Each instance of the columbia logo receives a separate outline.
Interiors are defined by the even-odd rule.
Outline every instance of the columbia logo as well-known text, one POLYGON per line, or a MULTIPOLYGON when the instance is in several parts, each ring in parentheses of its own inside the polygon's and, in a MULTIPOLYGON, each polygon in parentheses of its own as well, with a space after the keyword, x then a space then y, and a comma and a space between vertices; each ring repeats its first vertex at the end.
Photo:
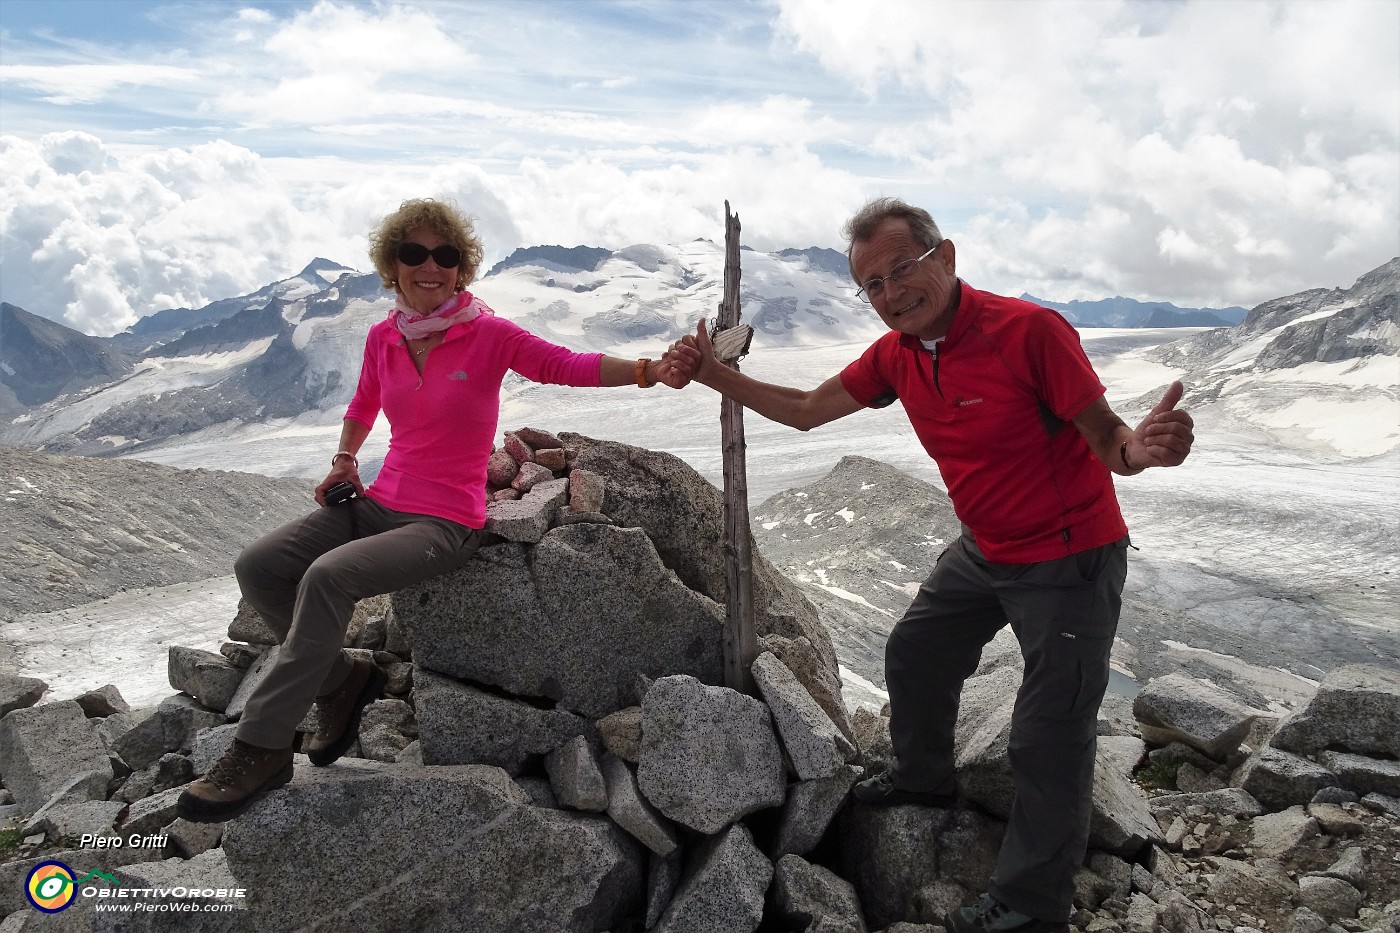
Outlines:
POLYGON ((955 402, 956 406, 961 407, 965 407, 981 403, 983 402, 983 398, 976 398, 972 399, 958 398, 955 402))
POLYGON ((470 377, 463 371, 459 370, 450 374, 449 378, 456 381, 465 381, 470 377))

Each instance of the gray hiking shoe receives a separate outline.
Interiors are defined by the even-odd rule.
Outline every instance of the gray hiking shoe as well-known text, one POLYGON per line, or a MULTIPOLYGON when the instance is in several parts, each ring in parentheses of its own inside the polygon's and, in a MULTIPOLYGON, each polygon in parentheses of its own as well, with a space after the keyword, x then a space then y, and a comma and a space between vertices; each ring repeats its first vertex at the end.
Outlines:
POLYGON ((965 907, 949 913, 945 925, 954 933, 1067 933, 1068 922, 1037 919, 1011 909, 987 893, 976 907, 965 907))

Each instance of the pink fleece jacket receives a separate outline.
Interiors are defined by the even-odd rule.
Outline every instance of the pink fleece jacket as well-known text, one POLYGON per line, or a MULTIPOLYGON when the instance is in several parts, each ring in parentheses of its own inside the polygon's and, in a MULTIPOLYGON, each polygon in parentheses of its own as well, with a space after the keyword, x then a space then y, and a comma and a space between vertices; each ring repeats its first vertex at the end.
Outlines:
POLYGON ((421 380, 401 334, 390 319, 376 323, 368 333, 359 383, 345 416, 371 428, 382 409, 391 427, 389 448, 379 475, 365 491, 369 497, 393 510, 443 517, 477 529, 484 526, 486 470, 497 427, 501 384, 508 368, 536 382, 589 387, 599 386, 602 354, 579 354, 539 338, 511 322, 488 313, 449 328, 442 343, 428 352, 421 380))

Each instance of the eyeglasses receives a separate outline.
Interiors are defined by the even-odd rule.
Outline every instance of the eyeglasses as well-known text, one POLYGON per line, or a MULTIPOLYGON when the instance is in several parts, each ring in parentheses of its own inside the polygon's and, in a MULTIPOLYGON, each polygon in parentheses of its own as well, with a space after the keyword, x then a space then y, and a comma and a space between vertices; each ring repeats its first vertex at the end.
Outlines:
POLYGON ((887 283, 900 284, 906 281, 915 270, 919 263, 934 253, 945 240, 941 240, 939 243, 922 255, 914 259, 904 261, 894 266, 886 276, 873 278, 864 283, 857 293, 858 297, 868 304, 881 297, 887 283))
POLYGON ((404 242, 397 248, 397 259, 405 265, 415 267, 424 264, 430 256, 439 267, 449 269, 457 267, 462 259, 461 251, 453 245, 441 245, 431 250, 422 244, 411 242, 404 242))

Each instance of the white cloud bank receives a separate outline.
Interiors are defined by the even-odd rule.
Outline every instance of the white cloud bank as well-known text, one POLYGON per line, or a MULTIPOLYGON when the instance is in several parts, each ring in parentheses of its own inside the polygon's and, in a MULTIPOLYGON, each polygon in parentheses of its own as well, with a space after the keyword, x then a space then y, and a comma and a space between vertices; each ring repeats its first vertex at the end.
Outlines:
POLYGON ((367 228, 406 196, 450 197, 478 218, 492 260, 536 242, 607 246, 720 237, 726 197, 744 221, 745 243, 759 249, 838 245, 841 223, 865 197, 893 193, 928 207, 959 244, 960 271, 978 286, 1060 300, 1123 294, 1187 304, 1249 304, 1310 287, 1344 285, 1400 251, 1400 4, 1392 2, 1274 3, 969 2, 786 0, 777 4, 320 2, 255 9, 208 3, 164 8, 162 25, 180 43, 58 47, 2 31, 6 92, 0 199, 0 298, 92 333, 110 334, 163 307, 200 305, 293 274, 316 255, 363 267, 367 228))
POLYGON ((981 276, 1016 282, 1045 297, 1100 297, 1110 292, 1181 299, 1252 302, 1311 287, 1344 284, 1400 251, 1400 3, 1304 3, 925 2, 890 0, 858 12, 839 0, 783 0, 779 23, 793 43, 869 94, 874 113, 888 95, 924 94, 929 106, 922 119, 891 121, 873 144, 927 177, 935 217, 940 203, 970 212, 960 251, 981 276))

